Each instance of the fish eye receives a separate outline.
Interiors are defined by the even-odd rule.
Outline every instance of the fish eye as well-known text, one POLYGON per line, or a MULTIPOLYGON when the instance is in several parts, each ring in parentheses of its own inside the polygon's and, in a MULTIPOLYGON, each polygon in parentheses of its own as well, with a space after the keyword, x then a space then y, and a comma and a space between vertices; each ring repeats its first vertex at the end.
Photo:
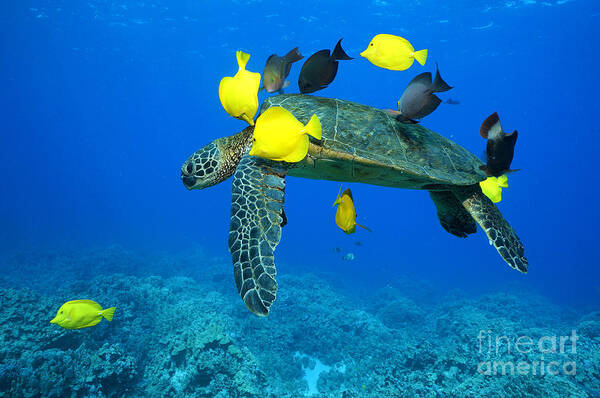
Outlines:
POLYGON ((370 42, 370 46, 373 46, 375 44, 371 43, 370 42))
POLYGON ((63 311, 61 311, 60 314, 63 314, 63 311))

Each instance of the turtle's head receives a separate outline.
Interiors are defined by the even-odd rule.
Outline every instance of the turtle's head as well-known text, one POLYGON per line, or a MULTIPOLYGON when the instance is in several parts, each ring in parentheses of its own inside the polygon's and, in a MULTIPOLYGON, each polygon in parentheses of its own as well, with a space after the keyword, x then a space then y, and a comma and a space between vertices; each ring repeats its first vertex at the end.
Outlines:
POLYGON ((188 190, 197 189, 203 189, 217 184, 229 178, 234 173, 241 158, 248 148, 249 143, 251 144, 253 129, 249 127, 243 131, 232 136, 220 138, 215 140, 190 156, 184 163, 181 168, 181 180, 188 190))
POLYGON ((185 161, 181 168, 181 178, 184 185, 189 189, 201 189, 212 186, 226 179, 229 176, 224 176, 220 166, 222 158, 217 139, 203 148, 197 151, 185 161))

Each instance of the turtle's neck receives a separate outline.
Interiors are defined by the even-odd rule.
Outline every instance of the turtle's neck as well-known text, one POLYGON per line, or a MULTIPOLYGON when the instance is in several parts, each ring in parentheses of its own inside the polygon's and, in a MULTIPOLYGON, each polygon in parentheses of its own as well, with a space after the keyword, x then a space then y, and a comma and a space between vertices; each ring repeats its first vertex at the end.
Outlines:
POLYGON ((227 177, 233 175, 243 155, 249 150, 252 145, 254 126, 249 126, 238 133, 231 136, 224 137, 218 140, 218 145, 222 155, 223 164, 222 165, 223 169, 227 175, 227 177))

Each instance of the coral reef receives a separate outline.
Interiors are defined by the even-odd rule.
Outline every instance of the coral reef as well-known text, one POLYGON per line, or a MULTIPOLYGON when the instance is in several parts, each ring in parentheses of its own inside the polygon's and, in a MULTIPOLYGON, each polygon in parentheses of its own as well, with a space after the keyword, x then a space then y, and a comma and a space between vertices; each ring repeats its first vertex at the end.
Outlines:
POLYGON ((499 397, 583 397, 600 396, 600 312, 581 314, 549 303, 540 296, 518 292, 489 294, 475 298, 456 290, 433 298, 434 290, 425 283, 404 278, 361 298, 333 288, 322 278, 309 273, 280 275, 277 304, 268 318, 253 317, 238 299, 227 260, 208 256, 203 250, 177 255, 139 255, 113 246, 106 250, 38 257, 27 255, 3 260, 0 296, 0 396, 47 397, 122 397, 126 396, 219 397, 499 397), (114 321, 79 330, 66 330, 48 323, 63 302, 79 298, 90 298, 105 306, 117 306, 114 321), (35 276, 38 269, 44 269, 43 278, 35 276))

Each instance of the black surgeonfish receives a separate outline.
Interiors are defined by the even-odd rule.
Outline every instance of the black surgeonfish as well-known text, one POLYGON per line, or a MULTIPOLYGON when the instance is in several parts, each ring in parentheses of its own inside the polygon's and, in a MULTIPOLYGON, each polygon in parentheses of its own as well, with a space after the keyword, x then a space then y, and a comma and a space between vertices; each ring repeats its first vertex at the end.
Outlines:
POLYGON ((497 113, 495 112, 484 120, 480 129, 480 135, 484 138, 488 140, 486 150, 486 155, 487 165, 481 166, 481 170, 485 170, 488 176, 498 177, 504 174, 515 170, 510 170, 510 166, 513 159, 515 146, 518 134, 517 130, 507 135, 503 130, 497 113))
POLYGON ((332 54, 328 49, 321 50, 315 53, 308 58, 302 67, 299 78, 298 84, 301 93, 311 93, 327 87, 334 79, 337 73, 338 65, 338 60, 352 60, 353 58, 348 56, 342 48, 341 43, 341 38, 336 45, 332 54))
POLYGON ((282 93, 282 89, 288 86, 290 83, 284 79, 289 75, 292 64, 293 63, 303 58, 303 57, 298 50, 298 46, 290 51, 283 57, 273 54, 267 59, 263 75, 263 88, 269 93, 278 92, 282 93))
POLYGON ((436 65, 436 76, 432 83, 432 76, 430 72, 425 72, 418 75, 410 81, 398 102, 398 111, 387 111, 396 116, 397 119, 404 122, 415 123, 415 119, 420 119, 430 114, 439 106, 442 100, 433 93, 447 91, 453 88, 446 83, 442 78, 436 65))

